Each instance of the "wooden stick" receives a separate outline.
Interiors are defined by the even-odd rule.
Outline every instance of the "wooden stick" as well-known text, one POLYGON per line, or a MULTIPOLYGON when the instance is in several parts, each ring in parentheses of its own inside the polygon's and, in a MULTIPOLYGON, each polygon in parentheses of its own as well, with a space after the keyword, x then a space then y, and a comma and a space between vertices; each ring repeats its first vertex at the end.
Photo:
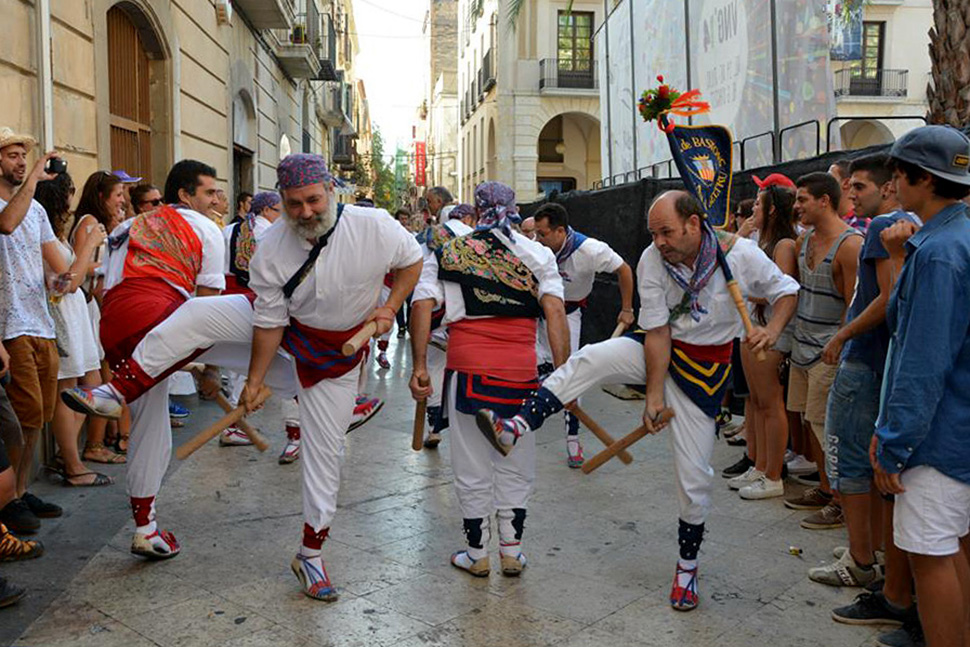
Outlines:
POLYGON ((343 344, 342 349, 343 354, 348 357, 356 354, 377 331, 377 325, 375 321, 371 321, 363 326, 356 334, 343 344))
MULTIPOLYGON (((185 443, 176 450, 176 456, 181 460, 185 459, 213 438, 217 436, 231 425, 238 423, 247 413, 246 408, 241 404, 185 443)), ((254 403, 257 407, 263 404, 272 393, 270 389, 264 386, 258 394, 254 403)))
MULTIPOLYGON (((427 407, 427 399, 417 401, 415 409, 415 415, 413 424, 412 447, 413 451, 420 451, 423 449, 424 429, 424 423, 427 407)), ((430 379, 423 375, 419 380, 419 386, 426 387, 430 384, 430 379)))
MULTIPOLYGON (((270 447, 267 442, 258 431, 253 428, 244 418, 239 420, 236 426, 240 428, 261 453, 270 447)), ((201 380, 205 366, 202 364, 193 362, 186 365, 182 370, 190 372, 197 380, 201 380)), ((221 391, 216 394, 214 399, 218 405, 225 413, 229 413, 233 408, 221 391)))
MULTIPOLYGON (((727 281, 727 287, 742 320, 746 336, 749 336, 753 331, 753 326, 745 303, 741 292, 736 280, 727 281)), ((765 361, 767 358, 765 351, 761 350, 756 355, 757 361, 765 361)))
POLYGON ((616 326, 610 338, 616 338, 622 335, 627 329, 627 325, 621 322, 616 325, 616 326))
MULTIPOLYGON (((603 443, 605 447, 611 447, 616 441, 578 405, 574 405, 570 412, 599 439, 603 443)), ((616 454, 624 464, 630 464, 633 460, 632 456, 626 450, 621 450, 616 454)))
MULTIPOLYGON (((581 471, 585 474, 588 474, 597 469, 616 455, 647 435, 649 431, 642 425, 591 458, 585 461, 581 471)), ((658 422, 666 423, 674 417, 674 412, 671 408, 666 408, 659 413, 658 422)))

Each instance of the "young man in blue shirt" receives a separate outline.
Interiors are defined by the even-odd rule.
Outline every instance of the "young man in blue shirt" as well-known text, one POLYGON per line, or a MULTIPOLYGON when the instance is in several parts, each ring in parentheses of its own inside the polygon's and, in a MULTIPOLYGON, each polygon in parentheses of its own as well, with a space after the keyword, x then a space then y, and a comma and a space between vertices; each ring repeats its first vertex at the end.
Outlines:
POLYGON ((897 141, 890 152, 900 206, 918 215, 925 224, 919 231, 913 223, 899 221, 883 234, 883 241, 900 272, 888 304, 887 321, 892 338, 884 385, 885 394, 871 450, 876 485, 883 493, 894 494, 894 544, 907 553, 915 578, 920 617, 929 647, 970 645, 970 387, 970 216, 961 200, 970 193, 970 140, 958 130, 942 126, 928 126, 912 130, 897 141))

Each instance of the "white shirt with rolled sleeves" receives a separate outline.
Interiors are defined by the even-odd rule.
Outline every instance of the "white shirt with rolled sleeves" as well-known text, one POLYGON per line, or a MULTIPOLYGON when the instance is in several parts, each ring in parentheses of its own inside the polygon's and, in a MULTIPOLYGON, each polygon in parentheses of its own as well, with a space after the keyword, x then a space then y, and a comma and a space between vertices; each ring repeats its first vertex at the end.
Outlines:
MULTIPOLYGON (((499 229, 493 229, 492 233, 530 269, 538 282, 538 299, 548 294, 563 300, 563 284, 554 255, 548 248, 518 233, 514 233, 512 240, 499 229)), ((484 318, 484 317, 467 317, 460 284, 442 281, 437 278, 438 266, 436 255, 432 254, 426 258, 414 299, 434 299, 436 310, 444 303, 446 311, 443 323, 447 324, 465 319, 484 318)))
MULTIPOLYGON (((225 289, 224 265, 226 252, 222 231, 213 221, 196 211, 185 208, 176 209, 192 228, 202 244, 202 261, 200 271, 196 278, 196 287, 203 287, 221 291, 225 289)), ((124 279, 124 268, 128 250, 128 242, 127 238, 119 248, 109 251, 104 267, 105 281, 105 290, 110 290, 124 279)), ((132 218, 119 225, 111 233, 112 239, 127 231, 136 218, 132 218)), ((180 287, 172 285, 187 297, 192 297, 180 287)))
MULTIPOLYGON (((699 296, 699 304, 709 312, 696 321, 687 313, 670 322, 671 338, 695 345, 721 345, 743 336, 743 325, 732 297, 728 291, 723 272, 719 267, 699 296)), ((738 239, 726 258, 744 297, 765 299, 772 305, 781 297, 798 295, 799 285, 796 280, 782 272, 774 262, 751 240, 738 239)), ((642 254, 637 270, 638 289, 641 302, 638 321, 639 328, 651 330, 667 325, 671 311, 683 300, 684 291, 671 277, 664 267, 662 255, 653 243, 642 254)))
MULTIPOLYGON (((224 270, 226 274, 231 273, 230 262, 231 264, 231 243, 233 233, 239 225, 238 222, 227 226, 222 230, 225 248, 225 255, 224 270)), ((261 215, 257 215, 255 219, 254 231, 255 239, 259 241, 273 223, 261 215)))
POLYGON ((326 247, 322 250, 313 270, 296 289, 289 301, 283 295, 283 287, 305 262, 313 244, 299 235, 284 216, 277 220, 262 237, 250 264, 250 288, 256 293, 254 325, 261 328, 275 328, 288 325, 291 316, 306 326, 329 331, 344 331, 361 324, 377 306, 384 275, 394 270, 410 266, 422 259, 421 249, 415 238, 384 210, 347 205, 326 247))
POLYGON ((596 273, 615 273, 625 261, 608 245, 597 239, 587 238, 580 247, 573 252, 559 267, 564 286, 564 296, 566 301, 577 302, 587 298, 592 290, 596 273))

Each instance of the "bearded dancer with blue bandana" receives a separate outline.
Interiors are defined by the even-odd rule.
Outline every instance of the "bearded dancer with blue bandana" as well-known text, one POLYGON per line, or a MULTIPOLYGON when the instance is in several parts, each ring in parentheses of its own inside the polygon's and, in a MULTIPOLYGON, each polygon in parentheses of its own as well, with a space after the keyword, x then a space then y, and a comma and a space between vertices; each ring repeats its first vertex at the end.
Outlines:
MULTIPOLYGON (((569 224, 568 212, 563 206, 555 203, 546 203, 534 213, 536 239, 555 253, 560 275, 563 281, 565 305, 570 335, 570 352, 575 353, 579 348, 583 312, 586 308, 587 300, 592 290, 596 273, 616 273, 618 280, 622 307, 616 321, 626 329, 634 323, 633 299, 634 283, 632 271, 619 255, 605 243, 575 231, 569 224)), ((570 468, 579 468, 584 464, 583 448, 579 441, 579 421, 572 413, 566 412, 565 417, 567 436, 567 463, 570 468)), ((537 348, 540 378, 546 377, 552 370, 552 355, 545 329, 540 325, 537 348)))
POLYGON ((763 298, 774 307, 767 326, 753 329, 746 341, 755 352, 772 347, 794 312, 799 284, 783 273, 753 242, 715 231, 705 222, 703 207, 693 195, 683 191, 670 191, 659 196, 650 208, 647 221, 653 242, 642 254, 636 271, 641 304, 636 333, 583 347, 553 373, 515 415, 507 418, 488 408, 476 414, 480 430, 498 451, 514 456, 517 443, 531 438, 544 421, 589 389, 605 383, 646 383, 646 403, 642 423, 651 434, 669 425, 679 506, 679 556, 670 597, 673 609, 687 611, 698 605, 697 558, 710 505, 713 474, 710 462, 715 440, 715 419, 728 379, 733 339, 742 335, 743 326, 717 261, 719 244, 745 298, 763 298), (669 407, 676 415, 669 423, 661 421, 660 414, 669 407))

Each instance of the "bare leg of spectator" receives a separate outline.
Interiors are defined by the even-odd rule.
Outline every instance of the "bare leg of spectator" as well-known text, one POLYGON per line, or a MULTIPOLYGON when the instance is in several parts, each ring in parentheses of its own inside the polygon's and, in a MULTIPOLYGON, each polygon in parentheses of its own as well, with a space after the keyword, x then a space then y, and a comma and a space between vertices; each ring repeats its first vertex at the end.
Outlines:
MULTIPOLYGON (((784 356, 776 351, 768 351, 765 361, 758 361, 745 345, 742 349, 742 362, 751 393, 749 399, 753 405, 756 422, 757 448, 756 469, 764 473, 770 481, 779 481, 781 477, 788 432, 783 390, 778 377, 778 368, 784 356)), ((749 446, 752 444, 749 436, 749 446)))
POLYGON ((851 556, 859 566, 868 566, 874 563, 874 549, 870 523, 872 510, 870 493, 854 494, 841 493, 841 501, 849 537, 849 545, 851 556))
POLYGON ((913 576, 907 554, 896 546, 893 539, 893 503, 882 499, 881 504, 883 511, 883 538, 886 552, 885 579, 883 587, 883 594, 889 602, 898 607, 909 608, 912 604, 913 600, 912 596, 913 576))
POLYGON ((916 582, 916 591, 919 602, 918 611, 928 647, 946 647, 965 646, 968 626, 966 620, 970 600, 967 596, 967 588, 970 583, 970 568, 961 552, 952 555, 936 556, 908 554, 916 582))

